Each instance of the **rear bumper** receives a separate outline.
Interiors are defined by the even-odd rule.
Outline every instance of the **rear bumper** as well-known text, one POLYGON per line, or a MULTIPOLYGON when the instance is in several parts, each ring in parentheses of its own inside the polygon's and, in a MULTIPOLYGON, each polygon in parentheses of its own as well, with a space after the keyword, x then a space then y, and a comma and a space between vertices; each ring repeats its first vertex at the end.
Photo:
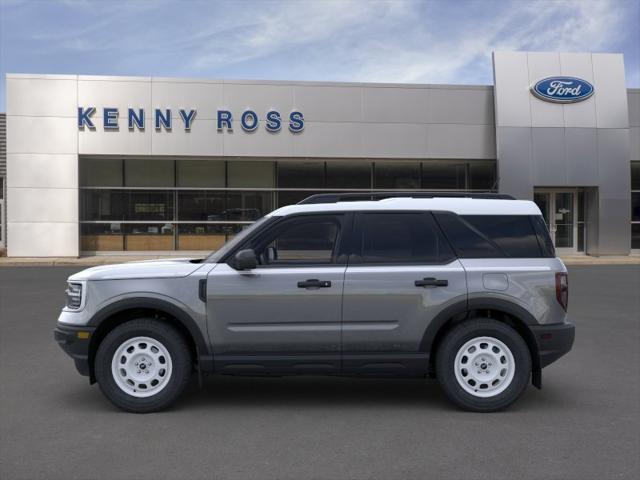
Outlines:
POLYGON ((54 331, 54 336, 55 340, 60 346, 74 361, 76 368, 81 375, 90 376, 89 359, 89 348, 90 340, 95 328, 89 327, 81 327, 62 325, 59 324, 54 331))
POLYGON ((573 345, 575 336, 575 328, 574 324, 570 322, 566 323, 536 326, 530 327, 535 336, 538 347, 539 355, 540 367, 543 368, 549 365, 570 351, 573 345))

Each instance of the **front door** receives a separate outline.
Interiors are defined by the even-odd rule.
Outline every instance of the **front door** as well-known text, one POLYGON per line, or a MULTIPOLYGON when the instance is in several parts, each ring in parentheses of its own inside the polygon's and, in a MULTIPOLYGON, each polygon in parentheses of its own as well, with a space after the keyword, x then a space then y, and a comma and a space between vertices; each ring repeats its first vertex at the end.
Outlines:
POLYGON ((243 247, 254 249, 259 259, 259 267, 248 271, 238 271, 226 264, 219 264, 210 273, 207 280, 207 314, 210 339, 213 346, 216 369, 221 373, 260 373, 268 368, 270 373, 337 373, 340 369, 341 312, 343 286, 346 262, 341 259, 340 248, 349 214, 309 214, 284 219, 243 247))
POLYGON ((579 251, 584 251, 584 245, 579 245, 578 239, 584 244, 584 235, 580 235, 578 229, 584 227, 584 221, 578 222, 577 220, 578 200, 583 201, 583 195, 579 195, 578 190, 537 190, 534 194, 534 200, 542 212, 545 221, 549 229, 550 234, 558 254, 573 254, 579 251))
POLYGON ((408 374, 425 373, 428 366, 428 353, 424 350, 422 342, 431 321, 446 308, 455 304, 466 310, 467 290, 465 271, 440 232, 430 212, 414 212, 374 213, 357 213, 354 229, 353 248, 345 278, 343 305, 343 370, 347 373, 361 374, 387 372, 391 374, 408 374))

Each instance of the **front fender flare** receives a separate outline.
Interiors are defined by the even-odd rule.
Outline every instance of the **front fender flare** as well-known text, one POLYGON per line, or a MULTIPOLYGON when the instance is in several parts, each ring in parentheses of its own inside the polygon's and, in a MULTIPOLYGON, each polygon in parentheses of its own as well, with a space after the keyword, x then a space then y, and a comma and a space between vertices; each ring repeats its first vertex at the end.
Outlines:
POLYGON ((213 359, 209 344, 205 339, 204 333, 196 321, 191 315, 178 305, 166 300, 155 297, 136 297, 117 300, 104 306, 94 314, 88 323, 88 326, 98 327, 103 321, 112 316, 124 311, 136 309, 150 309, 162 311, 174 317, 190 334, 194 342, 198 358, 199 368, 204 371, 212 370, 213 366, 213 359))

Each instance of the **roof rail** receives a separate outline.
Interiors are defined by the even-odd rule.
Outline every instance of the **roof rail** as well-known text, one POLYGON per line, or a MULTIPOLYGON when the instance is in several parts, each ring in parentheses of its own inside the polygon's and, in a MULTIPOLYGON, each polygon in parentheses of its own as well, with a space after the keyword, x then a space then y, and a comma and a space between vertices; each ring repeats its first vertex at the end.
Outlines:
POLYGON ((376 201, 391 198, 458 198, 491 199, 516 200, 513 196, 505 194, 493 193, 450 192, 424 191, 387 191, 383 192, 343 192, 315 194, 308 197, 297 203, 300 204, 333 203, 351 201, 376 201))

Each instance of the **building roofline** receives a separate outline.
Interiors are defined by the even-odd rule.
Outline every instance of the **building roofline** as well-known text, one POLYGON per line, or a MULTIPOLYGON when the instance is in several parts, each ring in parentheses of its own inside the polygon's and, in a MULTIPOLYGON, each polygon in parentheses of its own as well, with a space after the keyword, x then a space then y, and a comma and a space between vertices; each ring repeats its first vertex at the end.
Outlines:
POLYGON ((291 86, 313 86, 387 88, 430 89, 447 89, 470 90, 477 89, 482 90, 493 89, 493 85, 449 84, 386 83, 370 82, 311 81, 297 80, 266 80, 244 79, 213 79, 207 78, 136 76, 90 75, 48 74, 28 73, 6 73, 6 79, 35 79, 96 81, 125 82, 162 82, 196 84, 272 85, 291 86))

